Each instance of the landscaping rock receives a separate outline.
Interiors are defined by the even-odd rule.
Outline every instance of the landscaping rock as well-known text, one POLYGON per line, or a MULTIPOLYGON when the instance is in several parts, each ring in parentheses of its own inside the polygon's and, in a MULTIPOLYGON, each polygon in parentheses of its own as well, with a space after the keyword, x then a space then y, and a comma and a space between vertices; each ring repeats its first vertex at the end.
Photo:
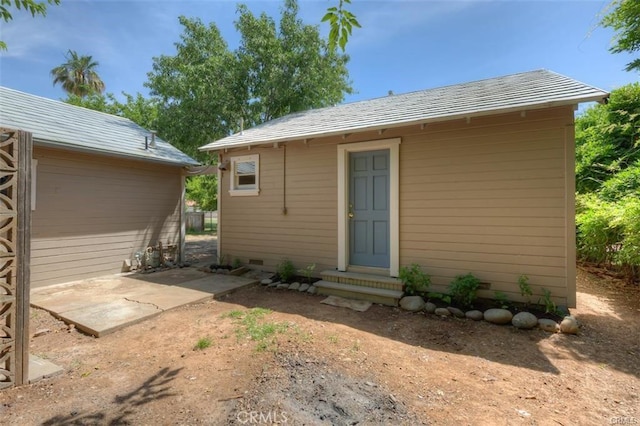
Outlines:
POLYGON ((434 303, 428 302, 425 305, 424 310, 428 313, 433 314, 437 308, 437 307, 434 303))
POLYGON ((284 283, 282 283, 277 285, 277 289, 288 289, 290 284, 284 283))
POLYGON ((468 311, 465 313, 465 317, 471 319, 475 321, 479 321, 483 319, 484 317, 484 313, 478 310, 470 310, 472 311, 468 311))
POLYGON ((448 309, 444 308, 439 308, 435 309, 434 313, 439 316, 451 316, 451 312, 448 309))
POLYGON ((453 307, 447 307, 447 311, 448 309, 450 313, 457 318, 465 318, 465 313, 461 310, 457 308, 453 307))
POLYGON ((299 288, 298 291, 303 292, 307 291, 309 289, 310 285, 306 283, 302 283, 299 288))
POLYGON ((316 294, 317 292, 317 288, 313 285, 312 285, 308 288, 307 292, 311 294, 316 294))
POLYGON ((273 283, 274 282, 270 279, 266 278, 267 279, 262 279, 260 282, 261 285, 268 285, 273 283))
POLYGON ((421 311, 425 307, 425 303, 421 296, 404 296, 400 301, 400 305, 402 309, 413 312, 421 311))
POLYGON ((485 321, 495 324, 501 325, 510 323, 513 317, 512 313, 505 309, 495 308, 491 308, 484 312, 483 316, 485 321))
POLYGON ((560 331, 565 334, 578 334, 579 329, 579 325, 576 319, 572 316, 565 316, 561 323, 560 324, 560 331))
POLYGON ((555 333, 559 332, 560 328, 559 324, 555 321, 550 319, 539 319, 538 322, 538 327, 543 330, 548 332, 555 333))
POLYGON ((273 288, 277 287, 280 283, 281 282, 275 282, 268 284, 267 288, 273 288))
POLYGON ((290 291, 291 290, 298 290, 300 287, 300 283, 298 282, 294 282, 288 287, 290 291))
POLYGON ((538 325, 538 320, 536 316, 528 312, 519 312, 512 318, 512 322, 513 326, 519 329, 532 329, 538 325))

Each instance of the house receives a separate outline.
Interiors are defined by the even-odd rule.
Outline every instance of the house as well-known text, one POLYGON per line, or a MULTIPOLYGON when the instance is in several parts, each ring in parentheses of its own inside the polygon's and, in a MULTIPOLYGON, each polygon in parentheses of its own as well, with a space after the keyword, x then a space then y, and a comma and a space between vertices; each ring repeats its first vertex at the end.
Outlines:
POLYGON ((34 147, 33 152, 31 251, 31 288, 121 272, 124 261, 135 261, 136 253, 158 243, 180 244, 183 236, 182 221, 185 168, 197 165, 196 161, 159 138, 127 119, 0 87, 0 127, 24 130, 32 133, 34 147))
POLYGON ((286 257, 301 269, 312 263, 322 272, 323 284, 319 289, 323 294, 360 295, 371 300, 396 303, 400 288, 396 278, 401 267, 417 263, 431 276, 433 291, 444 290, 455 276, 471 272, 483 282, 482 297, 492 297, 495 291, 504 292, 512 300, 522 300, 517 282, 522 273, 529 277, 535 301, 547 288, 556 302, 575 307, 574 142, 574 111, 580 102, 605 101, 608 93, 545 69, 296 113, 263 124, 200 147, 219 154, 219 254, 271 270, 286 257))

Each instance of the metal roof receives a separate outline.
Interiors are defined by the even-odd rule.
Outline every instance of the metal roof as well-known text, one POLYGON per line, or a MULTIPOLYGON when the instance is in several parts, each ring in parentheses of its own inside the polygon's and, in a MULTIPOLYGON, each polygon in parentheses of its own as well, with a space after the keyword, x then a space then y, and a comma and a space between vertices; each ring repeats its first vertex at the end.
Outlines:
POLYGON ((0 86, 0 126, 18 129, 31 132, 36 146, 47 146, 97 154, 184 166, 198 165, 198 162, 168 143, 156 137, 156 148, 145 149, 145 136, 150 137, 150 131, 143 128, 128 119, 29 94, 0 86))
POLYGON ((385 97, 295 113, 270 121, 203 146, 200 150, 217 150, 227 148, 340 135, 369 130, 376 130, 462 118, 565 105, 574 105, 582 102, 601 101, 609 97, 607 92, 548 70, 537 70, 512 75, 385 97))

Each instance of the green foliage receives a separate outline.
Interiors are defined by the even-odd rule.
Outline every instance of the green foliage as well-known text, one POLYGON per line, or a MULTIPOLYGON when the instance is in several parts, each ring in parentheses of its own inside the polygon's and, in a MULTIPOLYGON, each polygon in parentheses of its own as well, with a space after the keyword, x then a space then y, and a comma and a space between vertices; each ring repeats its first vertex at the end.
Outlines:
POLYGON ((236 331, 236 335, 239 340, 243 338, 258 342, 255 350, 260 351, 265 350, 276 343, 272 337, 276 334, 285 332, 289 327, 287 323, 280 323, 266 322, 262 321, 265 316, 269 315, 272 311, 268 309, 258 307, 243 311, 232 311, 222 317, 228 317, 234 319, 238 325, 236 331))
POLYGON ((242 267, 242 262, 239 258, 235 258, 232 264, 232 268, 234 269, 238 269, 238 268, 242 267))
MULTIPOLYGON (((34 17, 37 15, 46 16, 47 5, 58 5, 61 0, 46 0, 46 2, 33 0, 0 0, 0 17, 3 21, 8 22, 12 20, 13 16, 9 8, 14 8, 17 10, 24 10, 29 12, 34 17)), ((0 40, 0 50, 6 50, 7 48, 6 43, 0 40)))
POLYGON ((295 275, 296 269, 291 261, 285 258, 282 262, 277 265, 276 271, 280 278, 281 282, 289 282, 295 275))
POLYGON ((211 346, 212 345, 212 341, 210 337, 202 337, 204 338, 200 338, 194 346, 193 350, 203 350, 211 346))
POLYGON ((480 280, 470 273, 457 276, 451 283, 449 287, 449 293, 454 301, 464 307, 468 307, 472 305, 477 296, 477 290, 480 284, 480 280))
POLYGON ((422 271, 421 267, 415 263, 408 267, 401 267, 399 273, 399 279, 403 282, 405 294, 414 295, 425 292, 427 291, 431 283, 430 276, 422 271))
POLYGON ((507 295, 503 292, 499 291, 495 291, 494 294, 494 299, 499 307, 503 309, 508 309, 510 305, 510 303, 507 295))
POLYGON ((310 264, 305 267, 304 269, 300 269, 299 268, 298 273, 302 275, 306 278, 308 283, 311 284, 311 282, 316 265, 314 262, 314 264, 310 264))
POLYGON ((95 93, 102 93, 105 89, 105 85, 97 73, 96 69, 99 64, 93 60, 92 56, 86 55, 81 56, 75 51, 69 49, 65 56, 66 62, 52 69, 50 73, 53 80, 53 85, 60 84, 66 93, 82 97, 95 93))
POLYGON ((345 4, 351 4, 351 0, 339 0, 338 6, 329 7, 322 19, 321 22, 328 22, 330 27, 329 38, 329 45, 333 50, 338 44, 344 53, 349 38, 352 34, 353 27, 361 28, 361 26, 354 15, 344 8, 345 4))
POLYGON ((582 260, 602 264, 613 264, 615 253, 613 248, 622 241, 621 229, 615 225, 619 210, 617 204, 602 200, 593 194, 579 195, 576 199, 577 251, 578 258, 582 260))
POLYGON ((330 50, 320 35, 317 27, 303 24, 298 17, 298 4, 293 0, 286 0, 282 9, 279 24, 265 14, 254 16, 245 5, 240 5, 235 26, 241 38, 236 50, 230 50, 215 23, 206 25, 197 19, 179 18, 183 31, 173 56, 164 55, 153 58, 153 70, 149 73, 146 85, 152 94, 160 99, 159 123, 158 130, 160 135, 194 158, 206 161, 206 154, 199 152, 198 147, 238 131, 241 119, 245 128, 294 112, 336 104, 343 100, 344 94, 352 92, 346 66, 349 57, 330 50))
POLYGON ((198 175, 189 177, 186 180, 186 198, 196 202, 199 208, 204 211, 213 211, 217 210, 217 175, 198 175))
POLYGON ((68 94, 64 102, 74 105, 115 115, 127 118, 145 129, 155 130, 158 125, 158 99, 154 98, 144 98, 139 92, 134 96, 122 91, 122 95, 127 99, 125 103, 119 102, 116 98, 114 94, 110 93, 103 94, 99 93, 91 93, 85 96, 80 96, 72 94, 68 94))
POLYGON ((520 295, 527 300, 526 304, 530 303, 530 299, 533 294, 533 292, 530 285, 529 284, 529 278, 528 276, 523 274, 519 276, 518 281, 519 288, 520 290, 520 295))
MULTIPOLYGON (((603 26, 612 28, 616 33, 613 46, 609 50, 614 53, 619 53, 623 52, 634 53, 640 50, 640 3, 636 0, 614 0, 611 4, 613 10, 603 18, 601 22, 603 26)), ((640 70, 640 59, 636 59, 626 65, 626 71, 640 70)))
MULTIPOLYGON (((542 288, 543 294, 542 303, 545 307, 545 311, 546 313, 550 313, 557 314, 558 312, 557 307, 555 303, 551 298, 551 293, 549 290, 542 288)), ((539 304, 541 304, 539 299, 539 304)))
POLYGON ((434 292, 430 292, 428 293, 427 294, 427 298, 430 300, 440 300, 446 304, 450 304, 452 300, 450 295, 442 293, 434 292))
POLYGON ((634 281, 640 279, 640 199, 636 197, 628 197, 621 201, 618 213, 620 214, 613 220, 612 226, 617 227, 621 230, 622 240, 620 250, 616 252, 616 260, 624 271, 626 276, 629 281, 634 281))

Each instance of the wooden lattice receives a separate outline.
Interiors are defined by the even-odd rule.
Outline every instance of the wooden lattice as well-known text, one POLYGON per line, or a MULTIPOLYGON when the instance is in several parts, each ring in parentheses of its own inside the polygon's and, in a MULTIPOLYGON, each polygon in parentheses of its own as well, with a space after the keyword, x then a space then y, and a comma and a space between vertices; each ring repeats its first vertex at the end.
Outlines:
POLYGON ((19 140, 17 131, 0 128, 0 389, 16 385, 16 356, 17 352, 16 307, 17 284, 16 273, 16 256, 18 208, 18 167, 19 163, 18 154, 18 148, 19 140))

